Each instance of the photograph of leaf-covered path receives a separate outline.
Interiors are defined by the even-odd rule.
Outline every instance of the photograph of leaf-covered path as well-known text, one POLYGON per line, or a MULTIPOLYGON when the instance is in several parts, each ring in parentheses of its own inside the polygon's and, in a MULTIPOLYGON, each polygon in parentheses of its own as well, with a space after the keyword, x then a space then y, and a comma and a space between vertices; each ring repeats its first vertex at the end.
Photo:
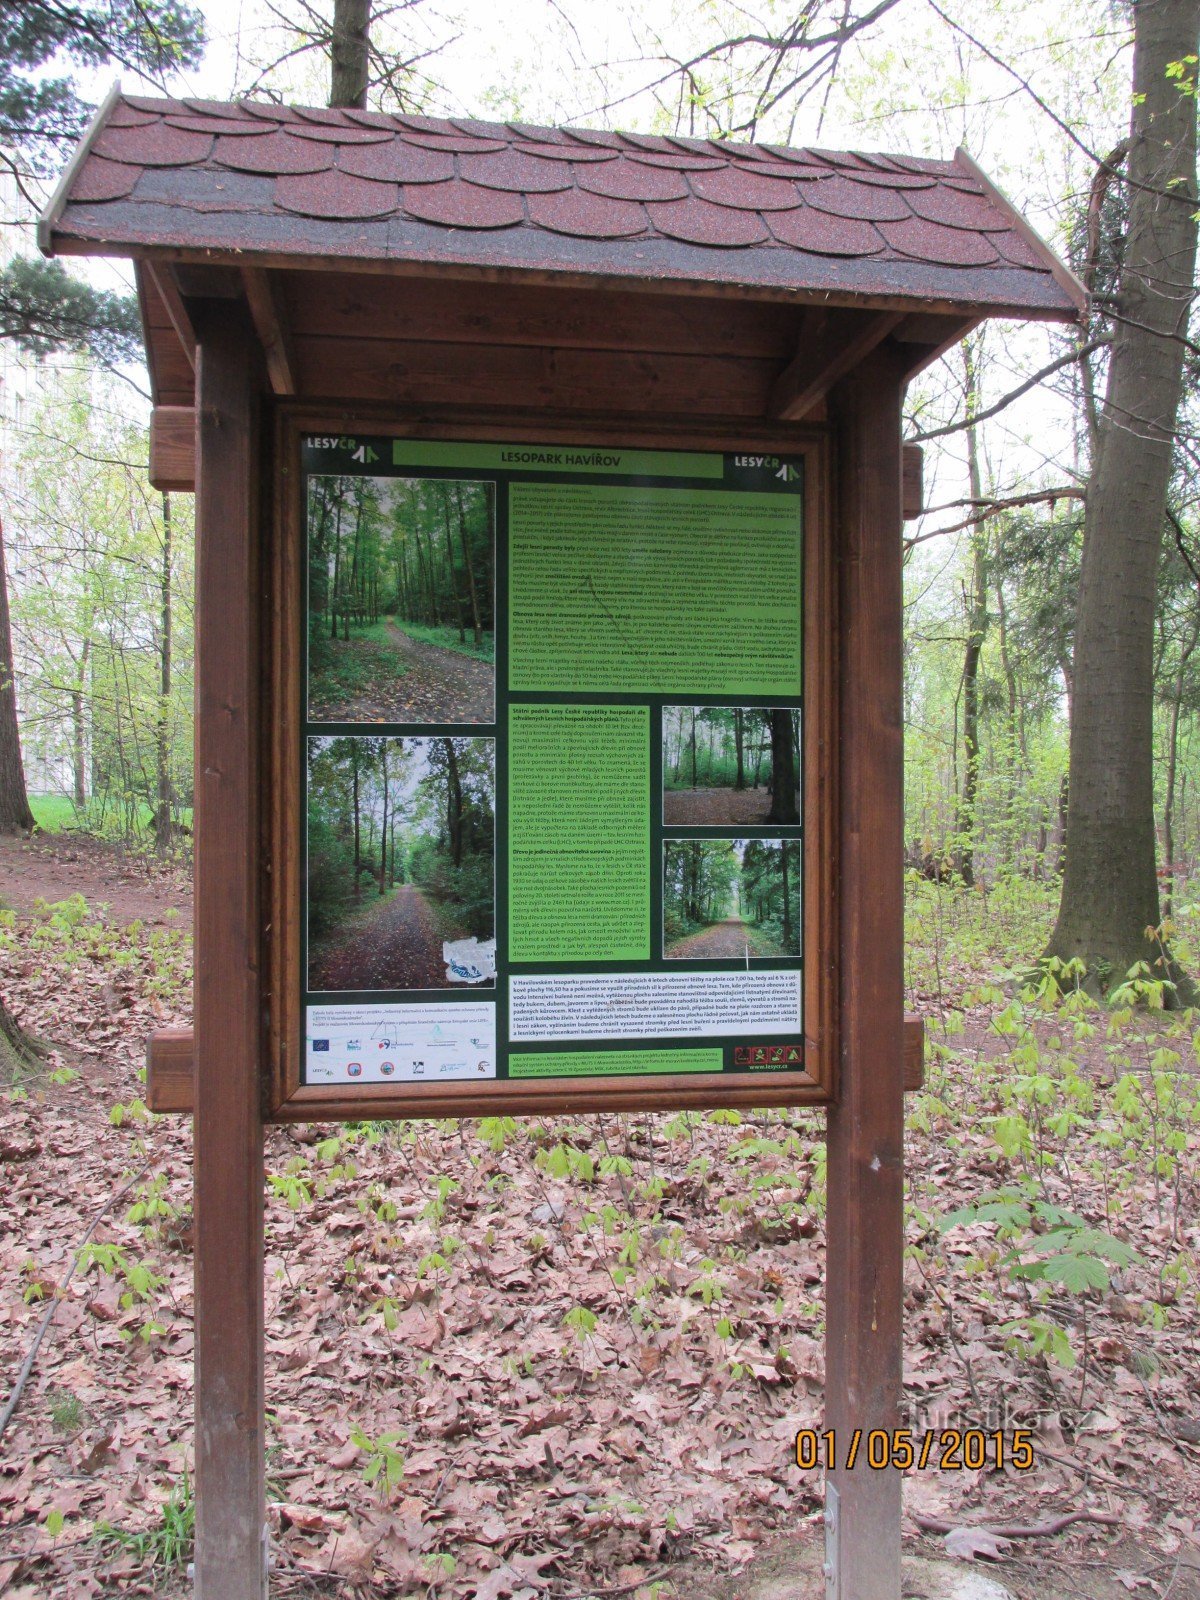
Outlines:
POLYGON ((492 740, 476 738, 396 738, 350 736, 310 739, 308 817, 308 985, 313 992, 417 990, 451 987, 442 944, 464 938, 491 939, 494 935, 494 748, 492 740))
POLYGON ((698 826, 797 825, 800 820, 800 712, 796 709, 716 706, 666 706, 663 710, 663 822, 669 826, 698 826))
POLYGON ((739 960, 799 955, 801 935, 800 874, 800 842, 788 840, 736 839, 704 840, 664 840, 663 862, 664 880, 664 956, 669 959, 739 960))
POLYGON ((396 887, 390 898, 375 901, 358 914, 348 918, 338 938, 328 943, 310 965, 310 980, 314 989, 335 991, 364 989, 381 990, 446 987, 445 965, 441 958, 443 938, 436 912, 421 890, 410 884, 396 887))
POLYGON ((459 480, 315 476, 309 482, 308 515, 309 567, 309 716, 324 722, 489 723, 494 719, 494 485, 459 480))

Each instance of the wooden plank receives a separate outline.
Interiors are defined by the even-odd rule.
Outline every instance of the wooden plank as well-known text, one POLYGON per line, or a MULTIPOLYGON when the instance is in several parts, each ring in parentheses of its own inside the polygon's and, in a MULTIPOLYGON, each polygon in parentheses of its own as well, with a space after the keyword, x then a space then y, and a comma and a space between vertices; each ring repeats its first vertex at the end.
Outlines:
POLYGON ((195 370, 197 341, 191 315, 184 302, 174 271, 169 265, 145 262, 145 270, 154 287, 189 365, 195 370))
POLYGON ((903 1059, 901 408, 903 357, 890 344, 876 351, 832 396, 838 431, 838 550, 840 575, 840 766, 841 1056, 838 1093, 828 1112, 828 1198, 825 1427, 835 1430, 839 1446, 835 1469, 827 1475, 826 1524, 830 1600, 900 1600, 901 1475, 893 1470, 846 1469, 847 1448, 854 1432, 896 1427, 902 1390, 903 1238, 903 1059))
POLYGON ((796 354, 774 383, 769 402, 770 415, 781 420, 796 420, 804 417, 813 405, 822 399, 839 379, 852 370, 904 319, 897 312, 867 313, 823 309, 810 311, 801 328, 796 354))
POLYGON ((199 408, 196 589, 195 996, 195 1463, 197 1494, 195 1577, 197 1600, 246 1600, 266 1594, 264 1461, 263 1132, 261 1113, 260 852, 258 813, 261 782, 258 721, 260 572, 257 491, 262 469, 257 402, 260 380, 254 331, 239 308, 222 303, 200 307, 198 376, 199 408))
POLYGON ((294 364, 287 314, 277 287, 276 275, 260 268, 243 267, 242 274, 251 315, 263 349, 268 373, 274 394, 287 396, 295 394, 294 364))
POLYGON ((425 342, 391 343, 361 339, 316 338, 294 332, 296 391, 306 396, 353 401, 387 401, 412 404, 460 403, 469 395, 478 407, 514 407, 553 412, 601 411, 643 416, 661 411, 752 418, 764 416, 778 362, 764 359, 683 356, 668 354, 591 351, 551 347, 522 347, 425 342))
POLYGON ((150 1110, 158 1114, 177 1113, 191 1114, 194 1108, 194 1033, 191 1027, 157 1029, 147 1040, 146 1063, 146 1103, 150 1110))
MULTIPOLYGON (((191 1114, 193 1107, 194 1064, 193 1030, 189 1028, 160 1029, 150 1035, 147 1047, 147 1104, 153 1112, 191 1114)), ((920 1017, 908 1016, 904 1024, 904 1087, 906 1091, 920 1090, 924 1084, 924 1022, 920 1017)), ((355 1100, 356 1105, 361 1113, 361 1100, 355 1100)), ((758 1079, 764 1087, 768 1080, 758 1079)))
POLYGON ((704 300, 691 296, 646 295, 635 290, 595 291, 585 296, 570 288, 513 284, 498 295, 494 285, 433 279, 410 281, 399 287, 394 278, 349 272, 322 274, 296 270, 276 274, 291 327, 316 337, 573 348, 599 350, 745 356, 780 360, 794 351, 801 313, 792 306, 750 301, 727 301, 718 317, 704 300))
POLYGON ((152 410, 150 425, 149 477, 152 487, 162 491, 194 492, 196 484, 196 412, 193 407, 157 406, 152 410))
POLYGON ((913 520, 921 516, 924 510, 923 465, 924 451, 919 445, 907 444, 902 449, 902 516, 905 521, 913 520))

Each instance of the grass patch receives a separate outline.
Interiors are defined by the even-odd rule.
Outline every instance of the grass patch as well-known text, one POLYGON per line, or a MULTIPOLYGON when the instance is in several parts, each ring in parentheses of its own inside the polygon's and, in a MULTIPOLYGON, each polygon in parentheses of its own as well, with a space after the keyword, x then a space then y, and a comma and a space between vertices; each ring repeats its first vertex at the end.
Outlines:
POLYGON ((367 694, 385 682, 401 678, 407 669, 387 622, 383 620, 363 628, 353 628, 350 640, 332 639, 324 635, 310 638, 309 662, 312 704, 321 705, 367 694))
MULTIPOLYGON (((141 839, 153 837, 151 825, 155 813, 150 805, 142 801, 115 805, 95 797, 79 809, 71 797, 60 795, 30 796, 30 807, 38 828, 49 834, 84 832, 112 841, 127 841, 132 837, 141 839)), ((176 821, 189 829, 193 822, 192 807, 185 807, 176 812, 176 821)))
POLYGON ((394 619, 396 628, 415 640, 435 644, 479 660, 495 662, 495 641, 493 633, 485 632, 481 644, 477 650, 470 628, 465 641, 460 641, 457 627, 440 625, 434 626, 394 619))

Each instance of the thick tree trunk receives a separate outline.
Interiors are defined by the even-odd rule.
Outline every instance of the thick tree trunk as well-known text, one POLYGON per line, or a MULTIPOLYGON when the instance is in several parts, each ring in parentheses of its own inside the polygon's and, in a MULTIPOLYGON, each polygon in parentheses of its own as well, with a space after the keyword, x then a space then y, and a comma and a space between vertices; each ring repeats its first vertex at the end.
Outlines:
POLYGON ((773 708, 769 713, 771 726, 771 791, 772 801, 767 821, 778 824, 798 824, 796 759, 790 710, 773 708))
POLYGON ((28 800, 22 758, 16 700, 11 624, 8 600, 3 528, 0 523, 0 833, 30 832, 35 824, 28 800))
POLYGON ((1168 67, 1196 54, 1200 27, 1200 0, 1140 0, 1134 8, 1134 103, 1128 168, 1129 218, 1109 373, 1087 501, 1075 652, 1065 872, 1059 914, 1046 955, 1085 961, 1090 988, 1107 991, 1138 960, 1154 960, 1159 947, 1145 933, 1159 925, 1152 774, 1153 650, 1157 571, 1180 392, 1196 252, 1196 113, 1194 97, 1168 74, 1168 67))
POLYGON ((369 76, 369 35, 371 0, 335 0, 331 49, 331 91, 329 105, 333 107, 365 108, 369 76))
POLYGON ((0 1083, 8 1082, 22 1071, 35 1065, 49 1053, 49 1046, 25 1031, 0 996, 0 1083))

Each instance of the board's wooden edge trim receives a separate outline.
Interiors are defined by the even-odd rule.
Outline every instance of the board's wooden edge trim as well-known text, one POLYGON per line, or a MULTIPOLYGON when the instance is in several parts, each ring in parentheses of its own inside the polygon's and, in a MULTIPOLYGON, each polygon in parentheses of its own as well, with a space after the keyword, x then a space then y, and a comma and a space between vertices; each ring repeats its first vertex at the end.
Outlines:
MULTIPOLYGON (((148 1040, 146 1066, 146 1104, 151 1111, 162 1114, 191 1114, 193 1107, 194 1065, 192 1028, 166 1028, 155 1031, 148 1040)), ((904 1030, 904 1086, 906 1091, 916 1091, 924 1086, 924 1020, 918 1016, 906 1016, 904 1030)), ((303 1101, 302 1105, 310 1120, 340 1120, 351 1114, 340 1109, 337 1100, 330 1098, 328 1111, 323 1101, 314 1097, 303 1101)), ((772 1097, 771 1077, 761 1077, 755 1089, 746 1093, 757 1103, 768 1103, 772 1097)), ((353 1116, 361 1116, 366 1108, 362 1099, 357 1099, 353 1116)), ((302 1106, 294 1103, 286 1120, 296 1120, 294 1112, 302 1106)), ((445 1114, 462 1114, 460 1107, 457 1111, 449 1110, 445 1114)), ((687 1088, 700 1090, 702 1086, 697 1084, 687 1088)), ((564 1091, 560 1088, 556 1093, 560 1099, 564 1091)), ((410 1110, 397 1115, 412 1115, 410 1110)))

